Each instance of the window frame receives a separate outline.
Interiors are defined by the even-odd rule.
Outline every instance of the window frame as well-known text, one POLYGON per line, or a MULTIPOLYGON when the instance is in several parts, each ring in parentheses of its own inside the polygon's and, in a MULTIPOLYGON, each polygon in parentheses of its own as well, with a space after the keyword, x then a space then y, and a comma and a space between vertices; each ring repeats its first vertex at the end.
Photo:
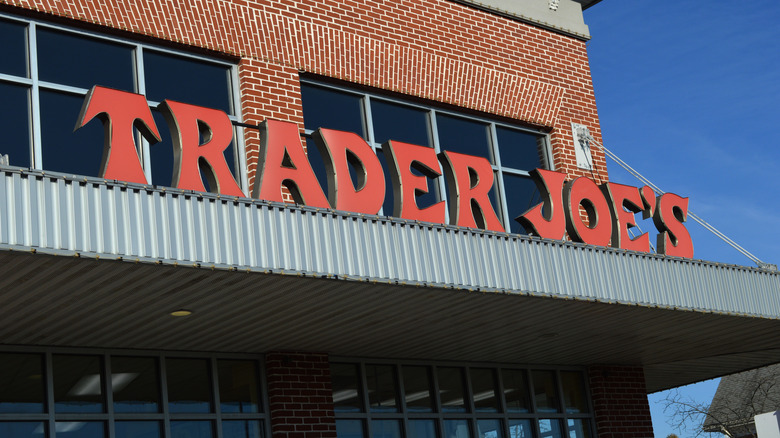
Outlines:
POLYGON ((562 437, 569 437, 568 420, 586 420, 591 438, 597 437, 595 419, 590 388, 587 379, 587 371, 584 367, 510 364, 506 363, 472 363, 436 361, 392 360, 333 356, 328 360, 332 364, 357 364, 361 408, 360 412, 340 412, 334 409, 335 420, 361 420, 365 438, 372 438, 371 424, 372 420, 396 420, 401 422, 401 438, 408 437, 409 420, 434 420, 437 436, 443 436, 444 420, 468 420, 471 438, 479 438, 477 420, 499 420, 502 428, 503 438, 510 438, 508 425, 510 420, 530 420, 533 438, 541 437, 539 422, 543 420, 557 420, 561 428, 562 437), (400 404, 398 412, 372 412, 368 391, 366 365, 393 365, 397 398, 400 404), (427 368, 431 381, 433 412, 409 412, 406 406, 402 366, 423 366, 427 368), (443 412, 442 408, 437 367, 461 369, 466 393, 466 413, 443 412), (471 377, 471 369, 489 369, 493 370, 499 396, 497 401, 499 408, 497 412, 479 412, 475 410, 471 377), (527 413, 507 411, 505 392, 502 370, 523 370, 526 388, 531 405, 527 413), (554 372, 555 389, 559 407, 559 412, 539 412, 536 408, 535 393, 531 374, 534 370, 554 372), (587 405, 587 412, 568 413, 565 404, 565 395, 560 372, 575 371, 582 376, 583 392, 587 405))
MULTIPOLYGON (((405 99, 375 91, 349 87, 306 75, 300 75, 301 87, 308 85, 337 91, 360 99, 361 119, 366 141, 375 153, 381 150, 381 143, 376 142, 371 104, 372 99, 425 111, 429 143, 438 155, 443 150, 440 144, 437 125, 437 114, 488 124, 488 145, 491 156, 483 157, 490 161, 494 157, 491 167, 494 173, 494 184, 498 189, 498 205, 494 206, 504 228, 509 232, 511 221, 523 212, 509 213, 503 178, 504 174, 528 177, 530 169, 526 170, 502 166, 498 140, 497 127, 521 131, 539 136, 542 150, 541 164, 545 169, 554 170, 550 133, 543 130, 499 120, 498 116, 493 117, 477 115, 467 109, 460 112, 432 103, 428 104, 416 102, 411 99, 405 99)), ((432 187, 436 200, 449 202, 443 178, 437 178, 432 187)), ((310 141, 314 130, 306 127, 304 137, 310 141)), ((449 208, 445 208, 445 222, 450 223, 449 208)), ((392 212, 386 212, 382 208, 379 215, 392 216, 392 212)))
MULTIPOLYGON (((248 174, 242 122, 241 102, 239 86, 238 65, 225 60, 205 56, 150 43, 135 41, 76 27, 41 21, 0 12, 0 19, 25 24, 27 77, 21 77, 0 72, 0 82, 4 82, 28 87, 29 109, 28 119, 30 123, 29 132, 31 168, 44 170, 41 133, 40 90, 46 90, 84 97, 89 90, 82 88, 39 80, 37 48, 37 29, 43 28, 129 47, 132 52, 134 92, 146 96, 144 61, 144 49, 156 52, 226 67, 229 69, 228 83, 231 112, 228 117, 233 125, 233 138, 235 179, 244 192, 248 191, 248 174)), ((152 171, 150 156, 150 145, 139 133, 136 137, 136 144, 146 179, 153 186, 152 171)), ((160 102, 148 100, 150 108, 156 107, 160 102)), ((158 126, 158 129, 169 129, 166 127, 158 126)))
POLYGON ((208 421, 212 424, 213 438, 222 438, 222 422, 232 420, 261 421, 260 429, 261 437, 271 437, 270 410, 267 387, 264 355, 241 353, 181 352, 153 350, 119 349, 98 349, 59 347, 39 348, 23 346, 5 346, 0 349, 0 354, 35 354, 43 357, 44 387, 44 413, 0 413, 0 422, 41 422, 45 424, 45 431, 42 438, 56 438, 56 422, 95 421, 103 425, 106 438, 116 438, 114 423, 118 421, 156 421, 160 426, 161 438, 169 438, 171 433, 170 422, 175 421, 208 421), (53 359, 55 355, 92 356, 99 357, 101 361, 101 390, 103 394, 103 413, 55 413, 53 359), (111 375, 111 360, 112 356, 151 358, 156 359, 160 410, 154 413, 114 413, 113 392, 106 376, 111 375), (212 403, 212 410, 208 413, 172 413, 168 406, 167 379, 165 359, 205 359, 209 362, 212 403), (217 369, 219 360, 252 360, 257 366, 257 382, 261 406, 257 413, 221 413, 219 379, 217 369))

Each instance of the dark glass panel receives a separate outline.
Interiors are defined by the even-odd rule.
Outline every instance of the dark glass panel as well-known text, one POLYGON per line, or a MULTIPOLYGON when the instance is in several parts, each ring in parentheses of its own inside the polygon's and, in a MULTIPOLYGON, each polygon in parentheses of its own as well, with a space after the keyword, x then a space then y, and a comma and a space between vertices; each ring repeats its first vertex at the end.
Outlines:
POLYGON ((582 419, 568 419, 568 438, 590 438, 591 434, 590 428, 588 420, 582 419))
POLYGON ((467 412, 465 400, 464 375, 462 368, 446 367, 437 368, 439 388, 439 395, 441 402, 443 412, 467 412))
POLYGON ((525 419, 508 419, 509 431, 509 438, 533 438, 532 428, 531 424, 531 420, 525 419))
POLYGON ((231 106, 230 67, 227 66, 149 50, 144 50, 144 63, 146 94, 147 98, 152 101, 160 102, 166 99, 221 110, 229 114, 234 114, 231 106))
POLYGON ((444 431, 443 438, 470 438, 472 435, 468 420, 444 420, 444 431))
POLYGON ((470 372, 472 388, 472 397, 474 404, 475 412, 499 412, 499 406, 497 384, 494 369, 489 369, 471 368, 470 372))
POLYGON ((521 413, 525 413, 530 412, 531 403, 526 378, 526 372, 523 370, 514 370, 506 369, 502 371, 503 386, 506 402, 506 408, 508 412, 521 413))
POLYGON ((260 421, 256 420, 244 420, 240 421, 222 421, 222 438, 263 438, 264 434, 263 434, 260 421))
POLYGON ((258 387, 258 371, 256 362, 249 360, 217 360, 218 371, 220 404, 222 413, 252 413, 259 412, 260 408, 260 403, 258 387))
POLYGON ((531 372, 534 390, 534 398, 537 412, 560 412, 560 406, 558 398, 554 371, 539 370, 535 370, 531 372))
POLYGON ((111 368, 114 408, 115 412, 126 413, 159 412, 160 400, 160 391, 158 366, 156 358, 130 357, 121 357, 113 356, 111 360, 111 368))
POLYGON ((41 110, 42 163, 45 170, 85 176, 99 176, 104 144, 104 131, 102 123, 96 119, 74 132, 74 126, 78 118, 82 104, 84 100, 84 96, 41 90, 40 94, 41 110))
POLYGON ((432 420, 408 420, 408 438, 437 438, 436 427, 436 423, 432 420))
POLYGON ((91 421, 87 422, 83 421, 59 421, 55 423, 56 434, 57 438, 103 438, 107 435, 105 429, 105 424, 102 422, 97 422, 91 421))
POLYGON ((336 420, 336 426, 337 438, 364 438, 364 430, 363 425, 361 420, 336 420))
POLYGON ((389 140, 395 140, 418 145, 430 146, 427 115, 427 111, 420 109, 376 99, 371 99, 371 112, 374 131, 374 141, 381 144, 389 140))
POLYGON ((169 411, 173 413, 204 413, 212 411, 212 404, 211 375, 209 361, 205 359, 188 359, 179 358, 175 359, 166 359, 166 369, 169 411))
POLYGON ((371 423, 371 434, 372 438, 401 438, 401 431, 400 422, 397 420, 373 420, 371 423))
MULTIPOLYGON (((149 150, 152 175, 152 184, 159 186, 172 187, 172 183, 174 164, 174 153, 170 130, 170 126, 160 112, 156 110, 152 110, 152 115, 160 133, 161 141, 150 145, 149 150)), ((234 132, 233 139, 223 153, 225 159, 232 174, 236 177, 234 147, 236 135, 234 132)), ((205 173, 201 172, 203 184, 208 192, 210 189, 205 173)), ((201 142, 204 140, 201 136, 201 142)))
POLYGON ((560 424, 560 420, 554 419, 539 419, 540 438, 563 438, 562 430, 560 424))
POLYGON ((500 420, 494 419, 488 419, 486 420, 477 420, 478 438, 503 438, 503 429, 500 420))
POLYGON ((504 173, 503 180, 509 219, 509 226, 507 231, 518 234, 525 234, 528 232, 514 219, 523 214, 529 209, 542 202, 540 194, 533 181, 528 177, 504 173))
POLYGON ((161 426, 160 422, 154 421, 116 421, 114 424, 116 438, 161 438, 161 426))
POLYGON ((393 207, 394 209, 394 204, 393 181, 390 175, 384 153, 380 150, 376 150, 376 153, 382 167, 385 178, 385 198, 383 204, 383 215, 388 216, 393 216, 394 214, 393 207))
POLYGON ((371 412, 399 412, 398 408, 397 385, 396 381, 395 368, 390 365, 366 365, 366 377, 370 408, 371 412))
POLYGON ((359 390, 360 386, 359 381, 358 366, 355 364, 331 364, 331 373, 334 408, 336 412, 364 412, 361 395, 359 390))
POLYGON ((472 120, 441 114, 437 114, 437 127, 440 147, 442 151, 450 151, 475 156, 484 157, 492 162, 489 143, 489 132, 488 125, 484 123, 472 120))
POLYGON ((37 52, 39 80, 89 89, 96 84, 125 91, 134 92, 133 48, 115 43, 62 31, 39 27, 37 31, 37 52))
MULTIPOLYGON (((52 368, 53 376, 55 413, 91 413, 104 412, 102 361, 101 356, 84 356, 54 355, 52 368)), ((94 429, 102 423, 89 423, 90 430, 94 429)))
POLYGON ((0 422, 0 437, 7 438, 44 438, 48 435, 45 432, 46 428, 43 422, 0 422))
MULTIPOLYGON (((306 148, 307 158, 313 170, 323 192, 327 197, 328 191, 328 183, 326 169, 323 158, 318 147, 316 145, 313 139, 308 135, 304 140, 304 145, 306 148)), ((350 176, 356 175, 350 164, 350 176)))
POLYGON ((315 130, 320 127, 330 129, 353 132, 365 138, 365 133, 363 127, 363 115, 361 107, 361 97, 359 96, 323 87, 302 83, 301 88, 303 113, 305 128, 315 130))
POLYGON ((565 408, 567 413, 582 413, 588 411, 587 402, 583 378, 581 373, 574 371, 562 371, 560 374, 564 397, 565 408))
POLYGON ((407 411, 412 412, 434 412, 434 407, 432 394, 433 393, 429 368, 424 366, 403 366, 402 370, 405 395, 404 396, 407 411))
POLYGON ((171 438, 213 438, 214 434, 212 422, 210 421, 170 421, 171 434, 171 438))
POLYGON ((0 358, 0 413, 43 413, 45 404, 43 356, 34 354, 1 353, 0 358))
POLYGON ((543 148, 539 146, 543 137, 528 132, 502 127, 496 127, 496 130, 502 167, 506 167, 529 171, 533 169, 543 167, 543 162, 542 158, 543 148))
POLYGON ((0 64, 0 73, 3 73, 16 76, 28 77, 27 61, 26 32, 27 24, 0 19, 0 40, 3 44, 0 44, 0 58, 2 61, 0 64))
POLYGON ((9 155, 9 165, 30 168, 30 152, 31 148, 30 133, 29 89, 25 86, 14 85, 6 82, 0 82, 0 100, 8 110, 0 118, 0 132, 4 138, 0 146, 0 155, 9 155))

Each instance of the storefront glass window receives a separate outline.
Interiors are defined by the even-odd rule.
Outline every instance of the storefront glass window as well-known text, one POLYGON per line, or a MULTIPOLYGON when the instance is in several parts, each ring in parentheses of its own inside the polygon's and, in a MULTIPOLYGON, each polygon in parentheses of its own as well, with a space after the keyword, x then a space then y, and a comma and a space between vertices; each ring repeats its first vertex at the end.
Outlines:
POLYGON ((430 136, 428 128, 427 114, 424 110, 377 99, 372 99, 371 104, 374 133, 374 140, 378 143, 383 143, 389 140, 393 140, 431 147, 430 136))
POLYGON ((213 438, 214 435, 212 422, 208 421, 171 421, 171 438, 213 438))
POLYGON ((441 402, 443 412, 466 412, 467 408, 464 397, 465 393, 464 388, 463 371, 461 368, 439 367, 437 370, 439 386, 439 395, 441 402))
POLYGON ((231 84, 230 67, 169 54, 152 50, 144 49, 144 64, 146 83, 146 95, 149 100, 159 102, 165 99, 222 110, 229 114, 233 114, 233 107, 230 90, 231 84))
POLYGON ((100 356, 88 356, 54 355, 53 360, 53 369, 55 412, 60 413, 98 413, 104 411, 104 401, 103 382, 102 361, 100 356))
POLYGON ((499 404, 497 394, 497 384, 495 376, 495 369, 470 368, 470 373, 474 405, 475 412, 499 412, 499 404))
POLYGON ((484 366, 426 365, 358 362, 331 363, 338 438, 395 437, 404 432, 406 438, 458 437, 465 438, 540 438, 591 438, 593 425, 582 371, 570 369, 553 369, 533 370, 484 366), (583 398, 577 403, 581 410, 560 409, 561 393, 572 391, 583 398), (349 411, 338 407, 348 395, 357 399, 359 394, 366 394, 371 409, 365 410, 361 401, 352 401, 349 411), (376 409, 380 404, 375 400, 383 400, 381 408, 387 407, 394 398, 391 389, 399 385, 404 396, 402 400, 396 400, 397 408, 376 409), (365 379, 361 380, 358 370, 365 370, 365 379))
POLYGON ((161 423, 156 421, 117 421, 114 425, 116 438, 160 438, 161 423))
POLYGON ((531 373, 533 382, 535 403, 537 411, 547 413, 556 412, 560 412, 558 395, 555 378, 554 371, 540 370, 535 370, 531 373))
POLYGON ((507 412, 524 413, 530 412, 531 404, 528 389, 525 370, 503 369, 502 374, 506 403, 507 412))
POLYGON ((360 389, 362 385, 359 382, 358 366, 354 364, 331 364, 331 375, 333 391, 333 399, 334 407, 337 412, 363 412, 363 407, 362 398, 360 389))
POLYGON ((401 431, 400 424, 399 420, 373 420, 371 423, 372 433, 372 437, 377 438, 401 438, 401 431))
POLYGON ((587 402, 582 375, 578 373, 568 372, 561 372, 561 379, 563 390, 566 413, 572 413, 587 412, 587 402))
POLYGON ((111 368, 113 399, 115 412, 128 413, 149 413, 160 412, 160 398, 157 360, 153 358, 125 357, 112 357, 111 368))
POLYGON ((211 412, 212 406, 211 374, 208 361, 204 359, 168 359, 166 363, 169 411, 176 413, 202 413, 211 412))
POLYGON ((59 438, 108 438, 111 429, 113 438, 262 438, 268 434, 268 414, 263 412, 262 375, 261 362, 255 357, 230 357, 203 355, 199 358, 162 355, 158 352, 148 352, 144 355, 130 356, 125 352, 118 355, 106 353, 97 354, 81 351, 68 352, 61 348, 53 352, 0 352, 0 438, 53 438, 54 434, 59 438), (48 430, 49 421, 56 422, 56 430, 48 430))
POLYGON ((430 373, 429 368, 421 366, 402 366, 405 395, 405 403, 408 411, 425 413, 434 411, 430 373))
POLYGON ((219 387, 221 407, 222 413, 249 413, 258 412, 260 407, 260 400, 258 390, 258 372, 256 363, 252 361, 226 360, 218 360, 219 387))
POLYGON ((222 421, 222 438, 263 438, 262 430, 260 426, 260 422, 256 420, 236 421, 222 421))
MULTIPOLYGON (((20 354, 9 353, 0 355, 0 413, 44 413, 44 383, 43 356, 36 354, 20 354)), ((21 423, 17 427, 26 427, 21 423)), ((0 436, 12 436, 1 434, 0 436)))
POLYGON ((0 82, 0 100, 4 105, 17 110, 4 112, 3 117, 0 117, 0 130, 3 134, 3 141, 0 147, 0 155, 8 155, 9 165, 29 168, 31 153, 29 146, 30 142, 29 107, 29 87, 10 83, 0 82))
POLYGON ((58 438, 103 438, 106 436, 105 423, 93 421, 59 421, 55 423, 55 430, 58 438))
POLYGON ((397 386, 394 366, 387 365, 373 365, 367 364, 365 368, 370 407, 371 412, 398 412, 397 386))

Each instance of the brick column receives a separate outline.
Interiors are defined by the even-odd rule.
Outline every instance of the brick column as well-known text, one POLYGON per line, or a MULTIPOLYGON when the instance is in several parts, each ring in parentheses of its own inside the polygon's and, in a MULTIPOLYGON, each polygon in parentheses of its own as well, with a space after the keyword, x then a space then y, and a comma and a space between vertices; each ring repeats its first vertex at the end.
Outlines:
POLYGON ((595 420, 599 438, 640 438, 653 437, 653 432, 649 405, 647 397, 643 368, 632 366, 594 366, 589 368, 589 377, 595 420))
POLYGON ((336 438, 335 419, 333 410, 331 382, 328 355, 324 353, 287 352, 274 352, 266 355, 266 370, 272 438, 336 438))

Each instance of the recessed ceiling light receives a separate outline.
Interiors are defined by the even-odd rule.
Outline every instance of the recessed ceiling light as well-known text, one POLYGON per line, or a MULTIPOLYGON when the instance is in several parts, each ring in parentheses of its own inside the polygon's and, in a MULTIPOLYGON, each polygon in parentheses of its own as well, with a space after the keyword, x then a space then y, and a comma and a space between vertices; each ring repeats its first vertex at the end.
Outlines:
POLYGON ((170 313, 171 316, 178 317, 184 317, 188 316, 192 314, 192 311, 184 309, 180 309, 170 313))

